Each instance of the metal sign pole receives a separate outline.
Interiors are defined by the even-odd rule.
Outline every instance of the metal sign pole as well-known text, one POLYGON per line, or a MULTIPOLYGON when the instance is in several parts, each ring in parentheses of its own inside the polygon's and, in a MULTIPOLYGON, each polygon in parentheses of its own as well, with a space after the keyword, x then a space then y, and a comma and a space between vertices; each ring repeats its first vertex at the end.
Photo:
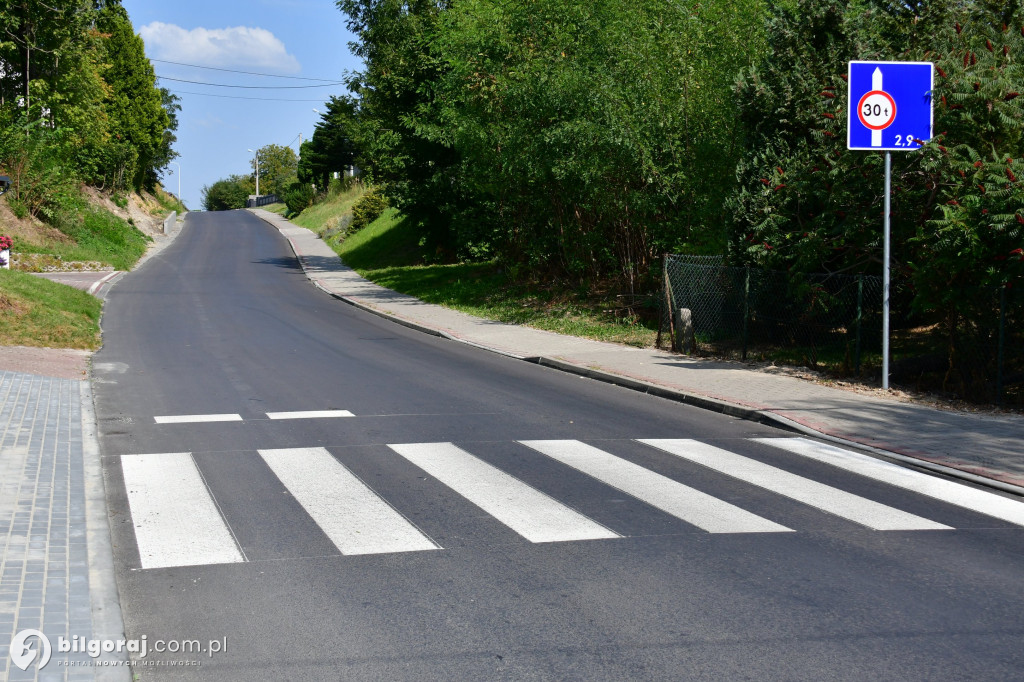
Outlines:
POLYGON ((884 235, 883 276, 883 328, 882 351, 883 355, 882 362, 882 389, 889 390, 889 355, 890 327, 889 323, 890 305, 890 224, 891 172, 891 154, 887 151, 885 155, 884 235))
POLYGON ((878 62, 850 61, 848 65, 847 148, 851 150, 885 151, 884 242, 882 322, 882 388, 889 390, 890 358, 890 314, 891 292, 890 274, 891 252, 890 218, 891 212, 891 151, 910 151, 918 149, 932 138, 933 113, 932 100, 935 66, 928 62, 878 62))

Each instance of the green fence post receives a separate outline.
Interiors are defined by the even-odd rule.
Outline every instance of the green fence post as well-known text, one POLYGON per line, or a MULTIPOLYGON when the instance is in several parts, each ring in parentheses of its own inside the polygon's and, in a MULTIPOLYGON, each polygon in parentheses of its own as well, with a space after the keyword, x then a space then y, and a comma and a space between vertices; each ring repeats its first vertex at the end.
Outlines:
POLYGON ((861 367, 861 349, 862 327, 863 291, 863 274, 858 274, 857 301, 856 328, 855 370, 855 375, 860 377, 861 367))
POLYGON ((1006 297, 1006 286, 1004 285, 1000 291, 1000 315, 997 365, 996 404, 1001 406, 1003 399, 1003 373, 1004 367, 1005 333, 1006 309, 1007 304, 1006 297))
POLYGON ((749 308, 750 278, 750 267, 746 265, 745 272, 744 305, 743 318, 743 335, 742 360, 746 362, 748 347, 748 330, 749 308))

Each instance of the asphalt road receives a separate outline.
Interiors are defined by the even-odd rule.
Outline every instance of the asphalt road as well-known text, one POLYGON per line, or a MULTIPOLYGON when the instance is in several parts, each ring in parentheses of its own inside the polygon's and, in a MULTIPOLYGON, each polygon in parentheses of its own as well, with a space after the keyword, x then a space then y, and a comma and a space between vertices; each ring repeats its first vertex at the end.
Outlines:
POLYGON ((335 680, 1024 679, 1024 527, 791 453, 762 438, 790 439, 787 433, 580 378, 418 333, 350 307, 311 287, 278 233, 247 212, 193 213, 176 242, 110 289, 103 319, 105 346, 94 358, 95 390, 120 597, 130 639, 220 641, 223 651, 211 654, 150 653, 136 671, 143 680, 335 680), (928 530, 878 530, 737 477, 737 466, 759 477, 764 464, 828 487, 823 504, 849 498, 896 527, 948 527, 928 530), (684 439, 695 452, 710 444, 726 473, 637 440, 684 439))

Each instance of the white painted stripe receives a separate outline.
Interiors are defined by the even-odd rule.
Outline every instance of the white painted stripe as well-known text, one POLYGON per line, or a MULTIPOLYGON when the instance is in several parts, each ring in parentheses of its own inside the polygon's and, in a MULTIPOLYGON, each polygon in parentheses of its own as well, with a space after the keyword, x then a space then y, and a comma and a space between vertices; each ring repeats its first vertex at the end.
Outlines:
POLYGON ((734 453, 695 440, 671 439, 642 439, 641 442, 708 468, 876 530, 950 530, 951 527, 890 507, 734 453))
POLYGON ((792 530, 782 526, 645 468, 578 441, 570 440, 550 440, 546 441, 520 441, 525 445, 580 471, 693 525, 713 533, 787 532, 792 530))
POLYGON ((245 560, 210 493, 190 453, 139 454, 121 456, 122 470, 143 569, 241 562, 245 560))
POLYGON ((242 421, 242 417, 238 414, 201 414, 199 415, 187 415, 155 416, 154 418, 157 424, 195 423, 210 422, 225 422, 242 421))
POLYGON ((267 413, 267 417, 272 420, 301 419, 353 417, 353 413, 347 410, 323 410, 321 411, 307 411, 275 412, 267 413))
POLYGON ((393 450, 443 483, 528 540, 535 543, 595 539, 617 538, 621 536, 518 479, 498 469, 450 443, 390 444, 393 450))
POLYGON ((432 550, 440 548, 322 447, 307 448, 259 450, 259 453, 273 472, 315 521, 343 555, 357 555, 432 550))
POLYGON ((862 453, 857 453, 803 438, 759 438, 754 440, 882 482, 886 483, 983 514, 1024 526, 1024 503, 992 493, 874 458, 862 453))
POLYGON ((98 290, 106 283, 108 282, 114 277, 119 274, 119 271, 115 271, 106 275, 92 284, 86 292, 91 295, 95 295, 98 290))

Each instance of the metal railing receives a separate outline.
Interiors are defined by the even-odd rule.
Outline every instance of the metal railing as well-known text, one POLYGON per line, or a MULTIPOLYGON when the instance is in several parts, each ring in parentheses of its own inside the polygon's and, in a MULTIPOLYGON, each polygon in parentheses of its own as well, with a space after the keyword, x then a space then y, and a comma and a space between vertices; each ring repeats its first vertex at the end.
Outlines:
POLYGON ((267 194, 263 195, 249 195, 246 207, 251 208, 259 207, 278 202, 279 200, 276 194, 267 194))

